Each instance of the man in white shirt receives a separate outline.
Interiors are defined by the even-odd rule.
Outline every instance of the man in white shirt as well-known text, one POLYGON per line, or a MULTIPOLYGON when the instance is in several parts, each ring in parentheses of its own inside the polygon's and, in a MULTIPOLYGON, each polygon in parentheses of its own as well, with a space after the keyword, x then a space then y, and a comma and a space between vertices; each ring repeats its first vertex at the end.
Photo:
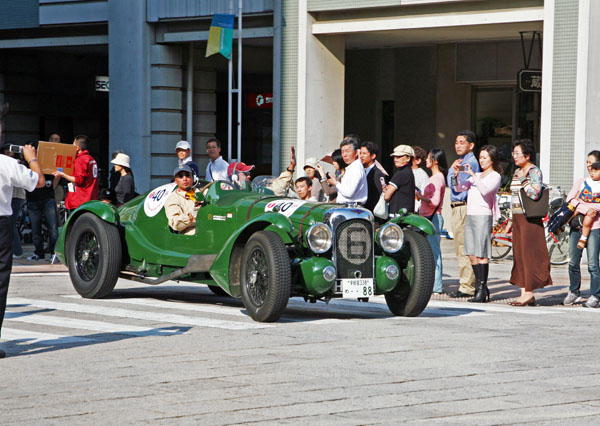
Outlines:
POLYGON ((367 200, 368 193, 366 176, 364 167, 359 157, 359 142, 354 138, 345 138, 340 145, 342 157, 347 166, 341 181, 338 182, 335 177, 330 175, 327 181, 330 185, 336 186, 337 194, 336 203, 342 204, 350 202, 355 202, 363 205, 367 200))
MULTIPOLYGON (((45 180, 37 161, 35 148, 30 145, 25 145, 22 150, 25 161, 29 162, 30 170, 18 163, 16 159, 0 154, 0 330, 4 319, 13 256, 13 229, 10 222, 10 217, 12 213, 11 203, 14 187, 22 188, 30 192, 45 185, 45 180)), ((3 118, 8 108, 8 104, 0 104, 0 141, 2 136, 3 118)), ((0 349, 0 359, 5 357, 6 353, 0 349)))
POLYGON ((205 179, 209 181, 223 180, 227 180, 228 177, 227 172, 229 165, 221 156, 221 142, 215 137, 206 140, 206 150, 209 157, 209 162, 206 169, 205 179))

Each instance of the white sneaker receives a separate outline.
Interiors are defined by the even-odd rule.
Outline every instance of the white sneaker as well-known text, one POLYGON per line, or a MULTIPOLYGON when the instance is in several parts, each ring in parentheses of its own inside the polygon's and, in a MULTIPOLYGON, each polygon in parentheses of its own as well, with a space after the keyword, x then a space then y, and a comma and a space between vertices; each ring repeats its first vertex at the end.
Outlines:
POLYGON ((563 301, 563 305, 568 306, 572 305, 576 303, 580 303, 583 300, 581 296, 576 294, 569 291, 567 295, 563 301))
POLYGON ((32 254, 34 255, 27 257, 27 260, 33 261, 40 260, 44 260, 44 258, 42 258, 36 254, 32 254))
POLYGON ((17 255, 13 254, 13 259, 22 259, 23 255, 17 255))
POLYGON ((584 304, 585 307, 593 308, 597 308, 600 307, 600 300, 595 296, 593 295, 588 298, 588 299, 584 304))

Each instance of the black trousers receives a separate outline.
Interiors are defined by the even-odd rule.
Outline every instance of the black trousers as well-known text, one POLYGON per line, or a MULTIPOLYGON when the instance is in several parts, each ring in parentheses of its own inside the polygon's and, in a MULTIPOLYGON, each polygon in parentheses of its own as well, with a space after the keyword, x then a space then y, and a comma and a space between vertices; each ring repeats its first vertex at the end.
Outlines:
POLYGON ((12 266, 13 244, 13 230, 10 223, 10 216, 0 216, 0 332, 6 308, 7 296, 12 266))

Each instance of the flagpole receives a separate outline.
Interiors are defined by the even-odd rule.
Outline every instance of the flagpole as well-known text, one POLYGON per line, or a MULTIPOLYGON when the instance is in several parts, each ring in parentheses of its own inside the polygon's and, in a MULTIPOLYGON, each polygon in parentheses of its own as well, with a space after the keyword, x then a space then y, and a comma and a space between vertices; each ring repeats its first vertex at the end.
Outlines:
POLYGON ((241 153, 242 129, 242 26, 243 0, 239 0, 238 11, 239 9, 238 24, 238 69, 237 106, 237 149, 238 161, 241 161, 242 156, 241 153))
MULTIPOLYGON (((228 150, 229 162, 231 162, 233 158, 232 153, 232 92, 233 64, 231 56, 228 62, 228 150)), ((229 10, 230 14, 233 14, 233 0, 229 0, 229 10)))

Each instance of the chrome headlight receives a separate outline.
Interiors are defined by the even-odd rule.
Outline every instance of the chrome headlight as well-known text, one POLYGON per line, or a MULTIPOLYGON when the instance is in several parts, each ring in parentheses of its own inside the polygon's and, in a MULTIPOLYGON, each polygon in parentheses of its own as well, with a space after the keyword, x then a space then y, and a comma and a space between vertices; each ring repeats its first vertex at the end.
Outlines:
POLYGON ((380 228, 379 235, 379 244, 383 249, 385 251, 391 253, 395 253, 400 250, 403 244, 404 235, 402 229, 397 224, 391 223, 387 223, 380 228))
POLYGON ((332 244, 332 233, 329 227, 322 223, 316 223, 309 228, 306 234, 306 239, 310 248, 314 253, 319 254, 327 252, 331 248, 332 244))

